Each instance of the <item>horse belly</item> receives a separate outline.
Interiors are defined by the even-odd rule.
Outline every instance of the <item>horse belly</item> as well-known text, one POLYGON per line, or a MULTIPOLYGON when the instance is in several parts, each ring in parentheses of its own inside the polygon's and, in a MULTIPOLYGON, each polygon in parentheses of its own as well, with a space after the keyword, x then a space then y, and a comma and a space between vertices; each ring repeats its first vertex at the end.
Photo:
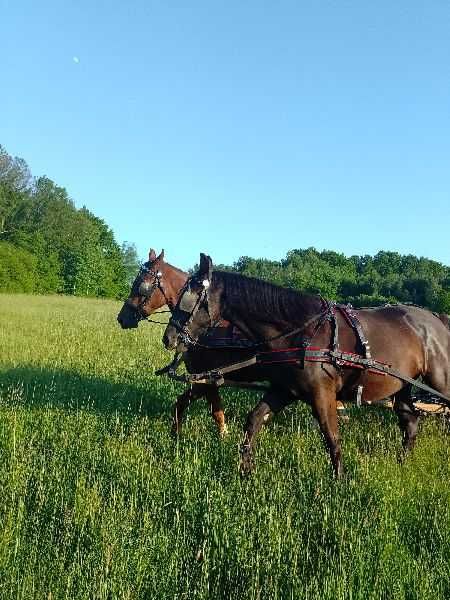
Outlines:
POLYGON ((362 372, 357 374, 353 374, 351 383, 344 385, 337 395, 337 399, 343 402, 355 402, 357 399, 359 386, 362 387, 361 402, 378 402, 395 394, 403 387, 404 383, 394 377, 366 372, 362 372))

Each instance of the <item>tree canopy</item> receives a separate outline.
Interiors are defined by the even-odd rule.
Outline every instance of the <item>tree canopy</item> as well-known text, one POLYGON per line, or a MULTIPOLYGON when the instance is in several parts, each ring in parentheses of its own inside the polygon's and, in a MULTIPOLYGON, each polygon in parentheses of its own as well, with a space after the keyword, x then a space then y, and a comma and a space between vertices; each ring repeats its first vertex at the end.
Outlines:
POLYGON ((342 302, 349 302, 357 307, 381 305, 387 303, 412 303, 440 312, 450 313, 450 268, 436 261, 412 255, 402 255, 396 252, 380 251, 374 256, 365 255, 347 257, 340 253, 329 251, 320 252, 313 248, 291 250, 287 254, 286 258, 278 262, 265 259, 256 259, 249 257, 242 257, 230 267, 225 267, 249 276, 258 277, 282 285, 313 293, 319 293, 327 298, 342 302))
MULTIPOLYGON (((0 145, 0 291, 36 293, 58 293, 110 297, 125 297, 128 293, 130 284, 139 268, 135 245, 125 242, 121 247, 106 223, 84 207, 78 210, 65 189, 45 176, 34 178, 24 159, 10 156, 0 145)), ((418 304, 439 312, 450 313, 450 267, 429 259, 386 251, 379 252, 374 256, 348 256, 332 251, 318 251, 314 248, 290 250, 282 261, 242 256, 232 266, 221 265, 217 267, 235 271, 308 292, 321 294, 327 298, 350 303, 357 307, 399 302, 418 304)))
POLYGON ((137 253, 133 245, 125 242, 121 247, 117 242, 112 231, 104 221, 93 214, 86 208, 77 209, 64 188, 59 186, 47 177, 33 178, 27 165, 23 159, 11 157, 0 145, 0 291, 11 291, 37 293, 63 293, 77 295, 120 297, 127 295, 131 276, 136 272, 138 265, 137 253))

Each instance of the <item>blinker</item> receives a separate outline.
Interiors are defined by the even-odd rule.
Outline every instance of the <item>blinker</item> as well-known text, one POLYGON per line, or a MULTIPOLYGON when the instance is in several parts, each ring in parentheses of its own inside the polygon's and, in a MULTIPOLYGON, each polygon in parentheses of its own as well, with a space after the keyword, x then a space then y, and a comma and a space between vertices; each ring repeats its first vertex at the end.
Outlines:
POLYGON ((183 294, 180 301, 179 307, 182 311, 190 313, 194 308, 198 300, 198 294, 195 293, 188 289, 183 294))
POLYGON ((139 295, 144 296, 150 296, 155 286, 148 282, 142 282, 139 287, 139 295))

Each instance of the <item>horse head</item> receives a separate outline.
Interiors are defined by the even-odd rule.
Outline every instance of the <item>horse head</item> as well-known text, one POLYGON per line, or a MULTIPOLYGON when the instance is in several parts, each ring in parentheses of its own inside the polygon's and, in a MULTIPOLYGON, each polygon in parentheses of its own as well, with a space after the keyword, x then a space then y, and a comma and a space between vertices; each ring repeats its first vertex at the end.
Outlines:
POLYGON ((130 293, 118 314, 117 319, 123 329, 136 328, 141 320, 144 320, 160 308, 166 305, 171 309, 175 306, 179 292, 187 278, 187 274, 169 264, 164 261, 164 250, 157 256, 154 250, 150 248, 148 260, 141 267, 131 287, 130 293))
POLYGON ((210 257, 201 252, 199 270, 187 280, 179 295, 177 303, 173 310, 172 315, 164 333, 163 342, 166 348, 180 352, 185 352, 190 345, 195 345, 199 337, 205 333, 208 329, 217 325, 221 321, 220 300, 220 286, 215 285, 213 274, 213 264, 210 257))

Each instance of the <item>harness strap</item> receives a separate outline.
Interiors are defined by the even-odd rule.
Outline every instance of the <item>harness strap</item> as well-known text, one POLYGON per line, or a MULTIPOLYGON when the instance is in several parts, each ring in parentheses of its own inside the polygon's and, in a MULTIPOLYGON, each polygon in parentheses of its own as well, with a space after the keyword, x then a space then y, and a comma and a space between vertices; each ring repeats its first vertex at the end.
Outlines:
MULTIPOLYGON (((308 338, 304 339, 303 345, 306 349, 314 337, 325 321, 330 319, 330 314, 333 304, 321 297, 322 306, 325 305, 325 310, 315 314, 302 325, 294 329, 283 332, 260 342, 250 342, 247 349, 256 349, 269 343, 270 342, 277 341, 291 337, 302 332, 315 322, 316 323, 312 335, 308 338)), ((192 340, 190 346, 205 349, 210 349, 209 345, 192 340)), ((171 322, 179 332, 186 330, 186 326, 190 321, 186 322, 184 327, 180 329, 180 325, 172 319, 171 322)), ((216 328, 222 321, 218 321, 214 327, 210 328, 210 331, 214 331, 216 328)), ((235 349, 234 343, 229 346, 222 346, 223 349, 229 347, 229 349, 235 349)), ((202 337, 207 338, 208 334, 202 337)))
POLYGON ((335 304, 332 308, 331 314, 333 326, 333 335, 332 348, 334 352, 338 349, 339 341, 339 328, 338 321, 336 317, 336 308, 335 304))
MULTIPOLYGON (((209 371, 185 375, 177 375, 176 370, 180 361, 174 362, 160 372, 166 372, 172 379, 189 383, 203 383, 219 385, 224 385, 224 375, 256 364, 286 363, 293 362, 299 363, 304 367, 304 361, 330 362, 337 367, 344 366, 363 369, 375 373, 393 377, 422 389, 444 400, 445 404, 450 408, 450 398, 422 382, 404 375, 389 365, 376 360, 372 358, 369 343, 364 333, 362 326, 351 305, 339 305, 320 298, 325 305, 325 310, 309 319, 303 326, 285 333, 280 334, 263 342, 254 344, 247 349, 253 349, 272 341, 290 337, 300 332, 317 320, 312 335, 304 339, 302 347, 264 351, 255 354, 251 358, 209 371), (339 350, 338 339, 339 334, 338 323, 336 316, 337 307, 351 328, 356 332, 364 352, 363 356, 339 350), (331 349, 312 348, 310 343, 327 319, 332 323, 332 336, 331 349)), ((196 309, 200 304, 207 292, 203 290, 196 303, 188 321, 183 327, 172 319, 173 323, 180 333, 184 334, 185 342, 190 345, 207 349, 211 347, 199 343, 191 339, 186 327, 193 318, 196 309)), ((360 404, 362 390, 359 385, 357 400, 360 404)))
POLYGON ((447 396, 439 392, 433 388, 422 382, 405 375, 390 366, 379 363, 373 359, 365 359, 370 369, 373 370, 379 371, 388 375, 396 378, 400 380, 411 384, 432 394, 433 395, 438 397, 445 401, 446 405, 450 407, 450 397, 447 396))
POLYGON ((355 330, 359 338, 360 343, 362 347, 365 357, 371 359, 371 354, 370 345, 366 337, 362 326, 352 306, 350 305, 337 305, 341 313, 349 324, 351 328, 355 330))
POLYGON ((257 363, 257 356, 255 355, 250 359, 222 367, 219 369, 203 372, 190 374, 179 375, 176 373, 176 369, 166 368, 155 374, 159 375, 163 372, 168 374, 169 377, 177 381, 186 383, 213 384, 219 386, 225 383, 223 376, 228 373, 236 371, 255 364, 257 363))
POLYGON ((223 375, 257 364, 267 364, 301 362, 303 360, 314 362, 335 362, 340 366, 347 366, 364 369, 387 376, 391 376, 420 388, 445 401, 446 405, 450 407, 450 398, 441 393, 422 382, 404 375, 389 365, 371 358, 367 358, 339 350, 292 348, 259 353, 244 361, 240 361, 214 370, 186 375, 177 375, 175 370, 170 369, 166 371, 172 379, 188 383, 203 383, 220 385, 224 383, 223 375))

